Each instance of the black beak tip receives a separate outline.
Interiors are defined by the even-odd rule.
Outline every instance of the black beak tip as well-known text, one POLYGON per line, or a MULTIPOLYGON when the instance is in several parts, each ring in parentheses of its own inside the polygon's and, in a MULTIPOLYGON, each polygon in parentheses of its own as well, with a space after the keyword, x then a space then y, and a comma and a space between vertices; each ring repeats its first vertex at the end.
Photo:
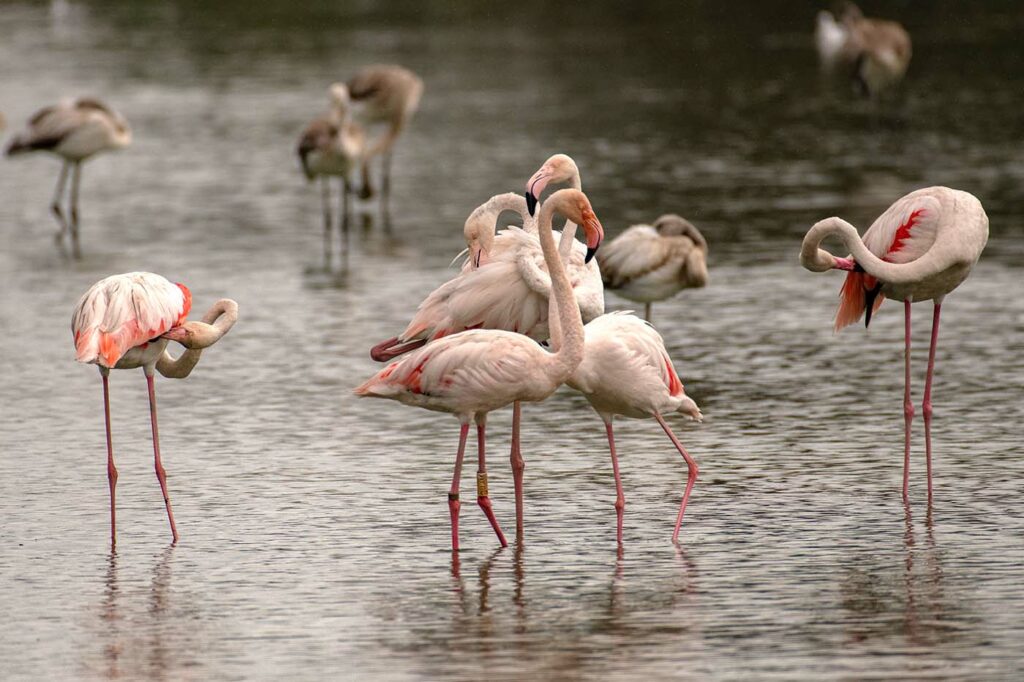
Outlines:
POLYGON ((525 194, 526 201, 529 215, 532 216, 534 215, 537 204, 537 199, 532 192, 528 191, 525 194))
POLYGON ((597 251, 597 247, 588 247, 586 252, 585 259, 585 264, 590 262, 593 258, 597 251))

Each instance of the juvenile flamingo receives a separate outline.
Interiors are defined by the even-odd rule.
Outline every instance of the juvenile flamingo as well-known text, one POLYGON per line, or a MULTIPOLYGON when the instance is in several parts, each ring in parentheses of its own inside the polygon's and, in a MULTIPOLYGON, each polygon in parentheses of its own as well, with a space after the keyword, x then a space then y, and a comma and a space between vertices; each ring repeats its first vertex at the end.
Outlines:
POLYGON ((968 192, 937 186, 914 191, 899 199, 882 214, 860 238, 855 227, 837 217, 828 218, 815 224, 804 237, 800 257, 803 267, 815 272, 837 269, 849 271, 841 291, 841 301, 834 323, 837 331, 866 315, 866 325, 886 297, 903 301, 905 317, 905 372, 904 417, 905 421, 903 499, 908 500, 910 432, 914 409, 910 395, 911 302, 934 300, 930 347, 922 409, 924 417, 929 505, 932 499, 931 436, 932 405, 931 394, 941 305, 945 296, 965 280, 978 260, 988 239, 988 218, 979 200, 968 192), (828 236, 837 236, 852 253, 852 258, 839 258, 817 247, 828 236))
POLYGON ((370 178, 369 163, 374 156, 382 155, 382 194, 387 197, 390 190, 390 179, 393 145, 418 108, 423 89, 423 81, 411 71, 403 67, 395 65, 371 65, 360 70, 347 83, 352 99, 364 105, 360 114, 367 124, 384 123, 388 128, 374 143, 363 158, 361 197, 365 199, 372 196, 373 190, 370 178))
POLYGON ((583 227, 591 250, 596 251, 603 237, 603 230, 585 195, 576 190, 566 189, 552 195, 542 208, 539 218, 539 237, 552 282, 554 303, 559 323, 558 350, 551 353, 525 335, 499 330, 470 330, 438 339, 390 364, 354 391, 359 396, 386 398, 423 408, 455 414, 461 423, 460 440, 449 498, 453 551, 458 551, 459 483, 470 419, 476 420, 478 436, 478 501, 503 546, 507 544, 493 512, 487 489, 484 442, 487 413, 514 402, 545 400, 571 375, 583 356, 583 326, 568 277, 560 259, 551 229, 552 216, 556 210, 583 227))
POLYGON ((29 119, 26 129, 15 137, 6 148, 6 156, 13 156, 34 151, 48 151, 61 157, 64 161, 50 208, 60 227, 55 239, 56 243, 61 247, 65 233, 69 233, 74 257, 80 258, 78 197, 82 162, 101 151, 121 149, 131 143, 131 131, 124 117, 97 99, 89 98, 67 99, 38 111, 29 119), (60 205, 69 169, 72 175, 67 215, 60 205))
POLYGON ((344 84, 334 83, 328 89, 331 107, 328 113, 311 121, 301 135, 297 151, 303 171, 310 182, 319 176, 321 180, 321 188, 325 246, 329 254, 332 227, 330 199, 329 177, 335 176, 340 178, 339 214, 342 227, 347 226, 351 191, 351 175, 358 165, 363 155, 365 143, 365 134, 362 128, 351 119, 349 91, 344 84))
POLYGON ((185 322, 191 307, 191 293, 185 285, 171 283, 160 275, 144 272, 134 272, 108 277, 94 284, 80 299, 73 312, 72 325, 78 362, 97 365, 102 376, 108 460, 107 466, 110 495, 111 545, 116 545, 115 489, 118 473, 114 463, 112 447, 108 376, 111 368, 124 369, 143 368, 148 385, 155 468, 162 492, 174 542, 178 537, 166 483, 166 474, 160 457, 154 377, 156 371, 170 378, 186 378, 199 360, 202 349, 215 344, 237 321, 237 304, 228 298, 217 301, 201 322, 185 322), (182 344, 187 350, 175 360, 166 349, 169 339, 182 344))
POLYGON ((872 97, 897 84, 903 77, 908 68, 912 53, 910 36, 899 22, 864 17, 860 9, 853 2, 843 2, 838 17, 827 11, 818 12, 815 36, 816 44, 822 64, 826 70, 849 74, 862 95, 872 97))
POLYGON ((675 214, 661 215, 652 225, 634 225, 606 244, 598 258, 605 288, 629 300, 645 304, 644 320, 651 321, 651 302, 668 299, 684 289, 703 287, 707 282, 707 243, 700 231, 690 222, 675 214))
MULTIPOLYGON (((617 542, 622 545, 623 522, 625 499, 622 487, 613 432, 614 415, 640 419, 653 417, 660 425, 684 459, 688 470, 687 481, 673 533, 673 542, 677 542, 683 517, 691 491, 698 475, 698 467, 664 419, 665 414, 680 412, 699 422, 703 417, 696 403, 687 396, 659 333, 648 323, 629 313, 617 312, 602 315, 584 326, 585 338, 583 359, 567 382, 569 386, 581 392, 605 423, 616 486, 617 542)), ((521 510, 517 509, 517 518, 521 517, 521 510)))

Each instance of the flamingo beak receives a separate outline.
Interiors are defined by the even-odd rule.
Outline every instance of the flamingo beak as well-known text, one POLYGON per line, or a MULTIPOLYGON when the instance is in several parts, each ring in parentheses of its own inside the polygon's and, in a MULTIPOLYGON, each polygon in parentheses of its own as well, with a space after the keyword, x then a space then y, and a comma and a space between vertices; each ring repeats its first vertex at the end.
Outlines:
POLYGON ((531 217, 535 214, 535 210, 538 203, 539 197, 543 192, 550 179, 551 174, 546 167, 541 167, 530 179, 527 183, 527 187, 525 195, 528 211, 531 217))
POLYGON ((189 340, 189 331, 183 326, 178 326, 171 329, 162 335, 162 338, 164 338, 184 344, 189 340))
POLYGON ((483 252, 482 246, 475 244, 470 247, 470 259, 473 264, 473 268, 478 268, 481 264, 483 252))
POLYGON ((604 232, 601 224, 593 212, 586 210, 582 213, 582 224, 586 237, 587 249, 585 259, 585 263, 589 263, 596 253, 604 238, 604 232))

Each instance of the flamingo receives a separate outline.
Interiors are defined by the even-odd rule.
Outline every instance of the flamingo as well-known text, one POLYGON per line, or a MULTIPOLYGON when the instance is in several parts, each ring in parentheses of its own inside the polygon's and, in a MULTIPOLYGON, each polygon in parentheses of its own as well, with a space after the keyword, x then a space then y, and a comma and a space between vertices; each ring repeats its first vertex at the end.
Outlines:
MULTIPOLYGON (((699 468, 665 420, 663 415, 675 412, 684 413, 699 423, 704 418, 696 403, 687 396, 659 333, 647 322, 628 312, 616 312, 603 315, 586 324, 583 359, 566 383, 583 394, 605 424, 616 486, 617 542, 622 546, 623 520, 625 503, 614 440, 613 421, 615 415, 633 418, 655 418, 684 459, 688 470, 687 481, 673 533, 673 543, 677 542, 683 517, 691 491, 698 476, 699 468)), ((517 509, 517 518, 521 517, 521 510, 517 509)))
POLYGON ((303 171, 310 182, 319 176, 321 180, 325 243, 329 253, 330 246, 331 222, 329 177, 336 176, 340 178, 339 212, 342 226, 347 226, 351 188, 350 176, 362 158, 365 145, 365 134, 361 126, 351 120, 350 111, 351 102, 347 86, 341 83, 334 83, 328 89, 331 107, 329 112, 311 121, 302 133, 297 151, 303 171))
POLYGON ((102 378, 103 388, 108 461, 107 467, 110 495, 111 545, 116 546, 115 488, 118 474, 113 457, 108 380, 110 368, 123 369, 143 368, 148 385, 155 468, 162 492, 174 542, 178 537, 160 454, 154 381, 156 371, 170 378, 183 378, 189 375, 199 359, 202 349, 215 344, 237 321, 237 304, 228 298, 217 301, 200 322, 184 321, 191 308, 191 293, 185 285, 172 283, 160 275, 145 271, 109 276, 90 287, 76 305, 72 318, 77 361, 98 366, 102 378), (187 349, 178 359, 173 358, 166 349, 169 340, 177 341, 187 349))
POLYGON ((898 83, 903 77, 909 65, 912 53, 910 36, 899 22, 864 17, 860 9, 853 2, 843 2, 838 17, 827 11, 818 12, 815 36, 816 44, 823 66, 828 70, 838 70, 850 73, 861 94, 872 97, 898 83))
POLYGON ((548 397, 567 379, 583 357, 583 325, 567 273, 560 260, 551 227, 552 216, 556 210, 583 227, 591 250, 596 251, 603 237, 603 230, 586 196, 578 190, 567 189, 554 193, 543 206, 539 216, 539 237, 552 282, 555 311, 558 320, 557 351, 549 352, 527 336, 507 331, 486 329, 464 331, 431 342, 389 365, 354 390, 357 396, 385 398, 411 405, 454 414, 461 421, 460 439, 449 497, 453 551, 458 551, 459 483, 470 419, 476 421, 478 440, 478 503, 486 515, 502 546, 508 545, 495 517, 488 494, 485 460, 486 415, 492 410, 521 401, 539 402, 548 397))
POLYGON ((652 225, 634 225, 607 244, 598 259, 605 288, 614 291, 624 298, 645 304, 644 320, 651 321, 651 302, 669 299, 683 289, 702 287, 707 284, 707 243, 700 231, 690 222, 675 214, 661 215, 652 225))
POLYGON ((7 157, 34 151, 48 151, 61 157, 64 161, 51 204, 51 210, 60 226, 55 239, 59 247, 63 244, 64 233, 70 233, 74 258, 80 258, 78 196, 82 163, 93 155, 108 150, 116 150, 131 144, 131 131, 124 117, 97 99, 84 97, 64 100, 57 104, 37 111, 29 120, 25 129, 10 142, 5 151, 7 157), (70 168, 72 178, 68 206, 69 220, 61 206, 61 200, 70 168))
POLYGON ((934 305, 930 347, 922 409, 924 417, 929 505, 932 501, 931 436, 932 405, 931 393, 941 306, 945 296, 965 280, 978 260, 988 238, 988 218, 979 200, 968 192, 937 186, 914 191, 899 199, 882 214, 860 238, 854 226, 836 216, 815 223, 804 238, 800 256, 801 264, 810 271, 821 272, 836 269, 849 271, 840 293, 841 301, 835 320, 836 331, 859 320, 864 314, 866 327, 885 297, 904 301, 905 329, 904 455, 903 500, 908 501, 910 433, 914 410, 910 395, 911 303, 932 300, 934 305), (818 246, 823 240, 834 235, 852 252, 852 258, 838 258, 818 246))
POLYGON ((362 69, 346 82, 352 99, 365 105, 361 113, 368 124, 381 122, 387 124, 387 129, 368 150, 363 159, 361 197, 365 199, 371 197, 373 192, 368 163, 375 156, 382 155, 382 193, 387 196, 390 190, 390 173, 392 157, 392 147, 400 134, 416 112, 423 90, 423 81, 411 71, 398 65, 371 65, 362 69))

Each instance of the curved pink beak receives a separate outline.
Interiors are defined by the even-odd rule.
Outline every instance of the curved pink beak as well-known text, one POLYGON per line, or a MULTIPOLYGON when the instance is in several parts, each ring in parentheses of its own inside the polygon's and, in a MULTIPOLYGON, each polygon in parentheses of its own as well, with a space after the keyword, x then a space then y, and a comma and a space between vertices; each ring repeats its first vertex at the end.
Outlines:
POLYGON ((543 192, 551 177, 551 173, 547 166, 543 166, 527 181, 525 195, 528 211, 531 217, 535 214, 535 210, 539 200, 539 197, 543 192))
POLYGON ((582 214, 582 226, 584 230, 586 238, 587 250, 585 258, 585 263, 589 263, 596 253, 604 238, 604 234, 603 227, 593 212, 585 209, 582 214))

